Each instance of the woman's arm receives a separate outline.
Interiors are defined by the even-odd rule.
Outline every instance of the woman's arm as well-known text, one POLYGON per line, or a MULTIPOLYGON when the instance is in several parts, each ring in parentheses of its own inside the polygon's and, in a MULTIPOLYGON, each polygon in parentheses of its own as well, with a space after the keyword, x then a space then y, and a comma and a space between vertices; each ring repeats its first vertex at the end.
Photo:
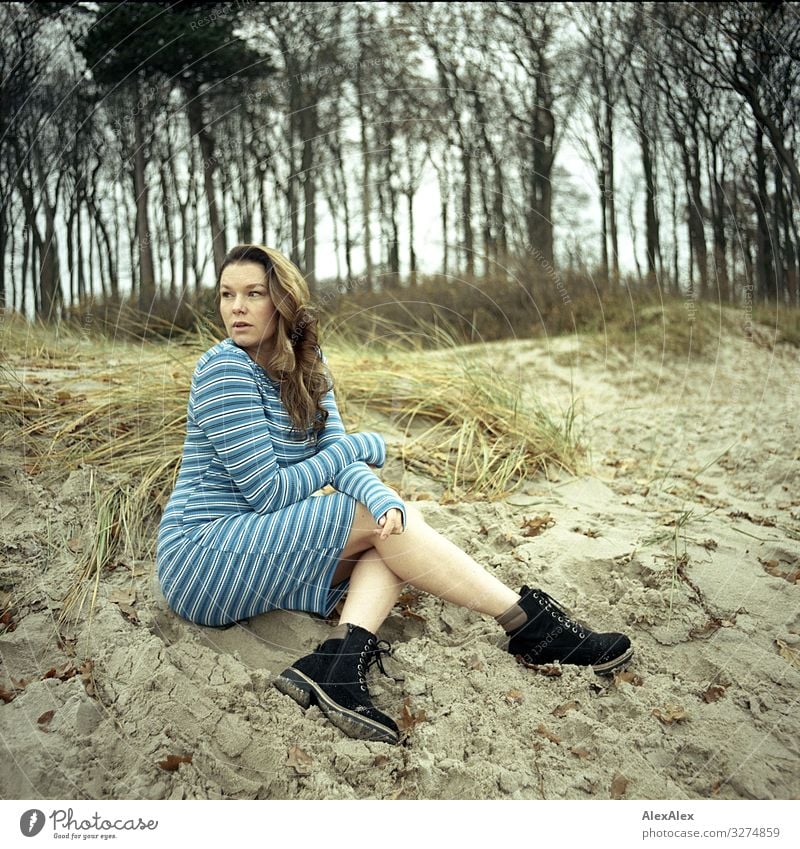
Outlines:
POLYGON ((379 479, 375 473, 363 462, 357 462, 348 466, 334 476, 332 483, 335 489, 349 495, 365 505, 376 521, 391 508, 397 508, 402 514, 403 528, 406 528, 406 513, 404 503, 395 492, 379 479))
POLYGON ((270 432, 261 397, 250 365, 241 358, 248 355, 230 350, 215 356, 194 374, 190 397, 189 416, 210 441, 220 459, 236 485, 255 512, 268 513, 304 499, 326 484, 331 483, 339 472, 357 461, 365 461, 381 467, 385 461, 385 444, 379 434, 368 432, 344 435, 309 459, 281 468, 275 459, 270 432))

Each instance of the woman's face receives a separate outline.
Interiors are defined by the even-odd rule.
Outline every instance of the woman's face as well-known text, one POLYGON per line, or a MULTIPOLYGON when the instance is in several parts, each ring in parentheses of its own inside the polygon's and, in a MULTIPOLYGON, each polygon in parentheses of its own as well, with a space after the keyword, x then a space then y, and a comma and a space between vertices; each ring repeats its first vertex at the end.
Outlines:
POLYGON ((220 311, 227 333, 237 345, 245 350, 253 360, 263 366, 270 348, 269 341, 276 331, 278 315, 268 291, 266 270, 255 261, 229 264, 223 271, 220 283, 220 311))

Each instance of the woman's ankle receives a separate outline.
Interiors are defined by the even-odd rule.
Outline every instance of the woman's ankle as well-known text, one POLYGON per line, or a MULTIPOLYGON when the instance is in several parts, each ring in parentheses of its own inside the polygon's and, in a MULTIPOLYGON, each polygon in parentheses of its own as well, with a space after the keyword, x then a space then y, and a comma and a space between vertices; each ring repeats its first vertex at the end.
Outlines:
POLYGON ((338 625, 334 627, 327 638, 328 639, 343 639, 347 637, 348 631, 346 622, 340 621, 338 625))
POLYGON ((494 618, 499 624, 508 634, 525 624, 528 618, 527 614, 518 602, 509 607, 502 613, 494 618))

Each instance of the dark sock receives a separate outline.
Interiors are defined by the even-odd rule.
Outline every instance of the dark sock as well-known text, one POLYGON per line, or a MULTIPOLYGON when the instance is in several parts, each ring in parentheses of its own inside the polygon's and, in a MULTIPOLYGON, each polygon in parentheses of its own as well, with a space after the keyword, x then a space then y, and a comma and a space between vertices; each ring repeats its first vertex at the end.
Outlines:
POLYGON ((347 623, 341 623, 334 627, 327 638, 328 639, 346 639, 348 632, 347 623))
POLYGON ((525 624, 527 620, 527 614, 517 602, 495 618, 499 625, 505 629, 506 633, 510 633, 525 624))

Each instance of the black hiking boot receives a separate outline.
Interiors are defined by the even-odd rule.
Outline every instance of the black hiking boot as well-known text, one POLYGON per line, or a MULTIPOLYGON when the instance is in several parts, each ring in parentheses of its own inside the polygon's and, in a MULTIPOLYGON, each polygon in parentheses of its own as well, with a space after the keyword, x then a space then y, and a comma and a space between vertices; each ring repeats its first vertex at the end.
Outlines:
POLYGON ((591 666, 596 673, 605 674, 628 661, 633 653, 629 638, 617 632, 598 633, 573 619, 544 591, 523 586, 519 592, 522 600, 518 603, 527 616, 527 621, 507 634, 510 638, 508 651, 523 662, 536 665, 556 662, 575 665, 591 666))
POLYGON ((276 688, 293 699, 305 709, 315 702, 314 689, 315 682, 321 679, 336 653, 343 639, 330 639, 318 644, 314 652, 299 659, 286 669, 275 679, 274 684, 276 688))
POLYGON ((375 708, 372 703, 366 682, 367 671, 375 663, 385 675, 382 656, 390 653, 391 647, 384 640, 380 646, 376 637, 365 629, 347 623, 347 636, 343 639, 332 639, 318 646, 315 652, 295 662, 276 679, 275 686, 304 707, 316 702, 330 722, 351 737, 394 744, 399 741, 399 729, 392 719, 375 708))

